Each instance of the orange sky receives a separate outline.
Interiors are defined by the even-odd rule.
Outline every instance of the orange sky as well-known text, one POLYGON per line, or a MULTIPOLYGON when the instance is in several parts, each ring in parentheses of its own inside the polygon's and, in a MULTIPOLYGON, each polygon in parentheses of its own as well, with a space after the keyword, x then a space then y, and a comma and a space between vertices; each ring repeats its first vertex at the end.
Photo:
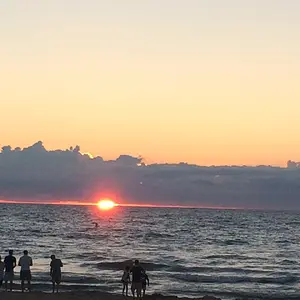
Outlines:
POLYGON ((149 162, 187 162, 205 165, 217 164, 265 164, 284 165, 288 159, 300 160, 300 104, 299 100, 300 62, 300 23, 298 15, 300 2, 280 0, 251 1, 221 0, 202 1, 152 0, 107 1, 51 0, 22 2, 15 0, 5 0, 0 2, 0 30, 1 38, 0 57, 1 145, 27 146, 41 139, 48 149, 65 148, 78 143, 83 151, 111 159, 121 154, 142 155, 149 162))

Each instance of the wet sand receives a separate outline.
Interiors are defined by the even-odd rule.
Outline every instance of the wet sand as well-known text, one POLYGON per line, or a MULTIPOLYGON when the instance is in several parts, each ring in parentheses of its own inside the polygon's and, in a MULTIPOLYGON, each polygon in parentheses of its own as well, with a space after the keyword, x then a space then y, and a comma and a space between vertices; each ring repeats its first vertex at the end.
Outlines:
MULTIPOLYGON (((0 300, 84 300, 88 299, 95 300, 132 300, 132 297, 123 297, 122 295, 118 295, 106 293, 98 292, 64 292, 56 294, 49 293, 35 292, 29 293, 11 292, 13 293, 7 292, 0 292, 0 300)), ((164 296, 157 294, 153 294, 155 295, 150 295, 145 297, 145 299, 152 300, 192 300, 187 298, 178 298, 174 296, 164 296)), ((209 296, 205 296, 197 298, 199 300, 215 300, 219 299, 209 296)))

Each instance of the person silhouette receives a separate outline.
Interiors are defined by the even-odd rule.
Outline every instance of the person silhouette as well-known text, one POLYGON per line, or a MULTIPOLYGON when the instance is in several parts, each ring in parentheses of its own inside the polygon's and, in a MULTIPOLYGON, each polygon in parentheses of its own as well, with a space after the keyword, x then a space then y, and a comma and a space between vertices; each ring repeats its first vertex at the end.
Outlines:
POLYGON ((56 292, 58 293, 60 282, 61 284, 61 269, 63 266, 63 264, 61 260, 56 258, 55 255, 51 255, 50 269, 50 273, 52 284, 52 291, 54 294, 55 290, 55 285, 56 287, 56 292))
POLYGON ((142 274, 144 271, 144 270, 141 266, 139 260, 135 260, 134 265, 131 270, 132 276, 132 282, 131 289, 133 297, 134 299, 135 297, 135 292, 136 290, 137 298, 140 299, 142 298, 141 292, 142 294, 142 274))
POLYGON ((23 293, 24 291, 24 282, 27 281, 28 285, 28 291, 31 291, 31 272, 30 268, 33 264, 32 258, 28 255, 28 251, 26 249, 23 253, 24 255, 19 259, 18 266, 21 266, 20 274, 21 284, 21 288, 23 293))
POLYGON ((128 266, 126 266, 124 271, 123 273, 122 280, 121 280, 123 284, 123 289, 122 293, 124 296, 124 292, 126 292, 126 296, 128 296, 128 285, 130 282, 130 267, 128 266))
POLYGON ((13 250, 9 250, 9 255, 5 257, 4 261, 5 267, 5 273, 4 278, 5 284, 5 288, 6 292, 8 288, 8 282, 10 282, 10 291, 12 291, 14 276, 14 269, 16 266, 16 259, 13 255, 13 250))
POLYGON ((148 274, 147 276, 145 269, 142 273, 142 283, 143 299, 145 296, 147 286, 147 284, 149 288, 149 283, 150 285, 148 274))
POLYGON ((4 277, 5 264, 4 263, 2 260, 1 255, 0 258, 0 288, 1 288, 3 283, 4 277))

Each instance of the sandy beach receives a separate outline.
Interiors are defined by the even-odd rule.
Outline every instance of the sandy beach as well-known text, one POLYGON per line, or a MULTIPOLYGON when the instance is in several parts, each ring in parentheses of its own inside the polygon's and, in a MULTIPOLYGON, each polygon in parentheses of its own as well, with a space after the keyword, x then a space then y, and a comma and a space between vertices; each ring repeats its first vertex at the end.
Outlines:
MULTIPOLYGON (((112 294, 108 293, 96 292, 65 292, 56 294, 39 292, 26 293, 14 292, 10 293, 9 291, 5 293, 3 291, 0 295, 0 300, 83 300, 87 299, 96 300, 123 300, 127 299, 129 300, 133 297, 124 297, 121 295, 112 294)), ((175 296, 165 296, 158 294, 150 295, 145 297, 145 299, 152 300, 174 300, 178 299, 183 300, 190 300, 190 298, 179 298, 175 296)), ((198 297, 197 300, 221 300, 221 299, 210 296, 198 297)))

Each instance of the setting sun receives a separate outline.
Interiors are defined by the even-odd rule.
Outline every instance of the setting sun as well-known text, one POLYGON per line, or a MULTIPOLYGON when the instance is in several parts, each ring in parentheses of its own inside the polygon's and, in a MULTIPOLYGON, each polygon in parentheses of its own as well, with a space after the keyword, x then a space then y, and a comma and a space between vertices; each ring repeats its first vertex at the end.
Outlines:
POLYGON ((109 210, 116 206, 116 203, 111 200, 107 199, 108 200, 102 200, 98 202, 98 207, 102 210, 109 210))

